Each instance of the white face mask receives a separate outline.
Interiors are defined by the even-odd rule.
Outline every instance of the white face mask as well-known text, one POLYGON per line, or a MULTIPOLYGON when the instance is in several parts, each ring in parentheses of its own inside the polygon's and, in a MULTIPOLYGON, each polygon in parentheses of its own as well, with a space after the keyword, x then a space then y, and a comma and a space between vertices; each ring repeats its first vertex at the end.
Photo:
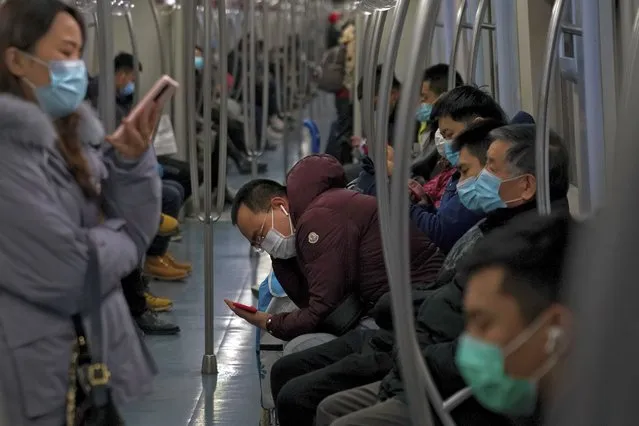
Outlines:
POLYGON ((290 226, 291 233, 289 236, 285 236, 275 229, 274 224, 274 212, 271 211, 272 226, 259 246, 265 251, 274 258, 279 259, 289 259, 296 256, 295 234, 289 213, 280 205, 281 209, 288 218, 290 226))
POLYGON ((448 141, 443 137, 439 129, 438 129, 435 134, 434 138, 436 149, 440 156, 445 157, 445 145, 448 141))

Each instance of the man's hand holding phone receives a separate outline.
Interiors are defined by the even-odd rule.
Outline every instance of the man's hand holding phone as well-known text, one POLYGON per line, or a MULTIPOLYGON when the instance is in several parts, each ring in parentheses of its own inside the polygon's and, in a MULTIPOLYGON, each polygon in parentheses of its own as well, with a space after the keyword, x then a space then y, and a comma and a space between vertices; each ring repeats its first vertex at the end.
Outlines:
POLYGON ((271 315, 264 312, 258 311, 256 308, 231 301, 232 300, 225 299, 224 301, 229 308, 238 316, 242 318, 253 325, 259 328, 266 330, 266 324, 271 315))

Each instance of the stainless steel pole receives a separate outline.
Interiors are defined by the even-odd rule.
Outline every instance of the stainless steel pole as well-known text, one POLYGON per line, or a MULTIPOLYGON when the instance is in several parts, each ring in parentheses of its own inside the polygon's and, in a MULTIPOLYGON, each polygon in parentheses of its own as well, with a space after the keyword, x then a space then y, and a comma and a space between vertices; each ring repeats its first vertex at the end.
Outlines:
POLYGON ((538 210, 540 214, 547 215, 551 213, 551 204, 549 184, 549 126, 548 121, 550 89, 553 68, 556 58, 555 50, 559 39, 561 19, 566 4, 566 0, 556 0, 553 7, 546 45, 543 73, 540 88, 537 114, 536 131, 536 165, 537 199, 538 210))
POLYGON ((218 136, 219 162, 218 173, 217 204, 216 206, 217 214, 216 218, 219 219, 224 209, 227 178, 227 158, 228 136, 228 110, 229 88, 226 77, 228 73, 228 51, 229 45, 228 38, 228 25, 225 1, 217 1, 219 37, 219 64, 220 100, 220 133, 218 136))
POLYGON ((191 198, 193 213, 197 218, 201 214, 199 189, 200 185, 198 173, 199 168, 197 135, 196 124, 196 118, 198 114, 197 107, 194 55, 195 45, 196 17, 196 0, 182 0, 182 11, 184 34, 184 43, 186 47, 183 50, 184 72, 184 88, 185 94, 184 98, 185 102, 183 106, 185 112, 186 128, 186 133, 190 173, 190 181, 193 194, 191 198))
MULTIPOLYGON (((204 225, 204 278, 205 326, 204 344, 205 348, 202 363, 202 374, 217 374, 218 371, 214 345, 214 325, 213 300, 214 296, 213 249, 212 196, 212 168, 211 159, 213 144, 212 126, 213 124, 211 115, 213 100, 212 74, 213 68, 212 50, 210 46, 210 39, 212 32, 212 7, 210 1, 205 1, 204 6, 204 23, 205 43, 203 47, 204 51, 204 67, 202 71, 203 123, 203 131, 202 138, 204 146, 203 172, 204 176, 204 215, 200 219, 204 225)), ((216 196, 224 198, 224 191, 216 196)))
POLYGON ((250 58, 248 63, 249 69, 249 88, 251 108, 250 122, 251 138, 253 141, 253 151, 251 154, 251 175, 252 179, 256 179, 258 174, 258 164, 260 147, 257 142, 256 127, 258 124, 256 102, 257 67, 256 46, 257 41, 255 20, 256 16, 255 0, 248 0, 249 4, 248 17, 248 23, 250 31, 249 36, 249 54, 250 58))
POLYGON ((461 4, 459 5, 457 13, 455 30, 452 48, 450 55, 448 75, 448 90, 452 90, 456 85, 456 79, 457 69, 456 71, 457 54, 461 38, 461 33, 463 29, 468 2, 468 0, 462 0, 461 4))
POLYGON ((133 26, 133 22, 131 13, 128 9, 125 14, 125 17, 131 45, 132 53, 134 60, 134 70, 136 90, 134 91, 133 98, 133 103, 137 104, 139 98, 140 78, 139 53, 138 47, 137 40, 134 33, 133 26))
MULTIPOLYGON (((270 30, 270 26, 268 21, 269 17, 269 6, 265 1, 262 5, 263 50, 262 59, 263 59, 262 80, 262 107, 261 128, 260 149, 263 153, 267 143, 267 134, 269 115, 269 82, 270 78, 269 63, 270 37, 269 34, 270 30)), ((257 168, 257 163, 255 163, 255 167, 257 168)))
POLYGON ((99 114, 108 135, 116 130, 115 97, 114 67, 113 56, 113 21, 111 3, 106 1, 102 1, 97 4, 96 9, 98 20, 97 33, 97 48, 99 56, 99 91, 100 95, 99 100, 99 114))
POLYGON ((467 72, 467 81, 471 84, 476 84, 475 72, 476 72, 479 53, 481 45, 481 39, 482 27, 488 4, 485 0, 479 0, 475 16, 472 33, 471 52, 467 72))

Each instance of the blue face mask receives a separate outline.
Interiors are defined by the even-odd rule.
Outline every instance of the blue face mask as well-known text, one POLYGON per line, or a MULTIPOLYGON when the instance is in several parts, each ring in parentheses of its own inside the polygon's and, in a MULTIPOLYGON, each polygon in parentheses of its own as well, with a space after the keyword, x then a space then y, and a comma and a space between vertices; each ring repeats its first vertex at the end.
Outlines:
POLYGON ((129 82, 128 84, 124 86, 121 90, 121 95, 124 96, 128 96, 132 95, 135 91, 135 83, 133 82, 129 82))
POLYGON ((495 412, 515 416, 525 416, 530 415, 535 411, 537 400, 537 388, 535 380, 516 379, 507 375, 505 371, 505 358, 504 351, 499 346, 485 342, 467 334, 463 334, 460 338, 456 354, 456 363, 462 376, 467 384, 471 387, 473 394, 482 405, 495 412))
POLYGON ((459 160, 459 151, 455 152, 452 148, 452 141, 448 140, 445 140, 444 147, 444 155, 451 165, 455 166, 458 164, 459 160))
POLYGON ((506 208, 508 203, 510 203, 521 200, 521 198, 505 201, 502 200, 499 194, 499 190, 502 183, 511 181, 517 179, 522 176, 518 176, 505 180, 501 179, 484 168, 476 178, 470 178, 458 183, 457 190, 460 200, 467 209, 478 212, 488 213, 501 208, 506 208))
POLYGON ((199 57, 195 57, 195 66, 196 70, 201 71, 204 65, 204 62, 203 57, 197 56, 199 57))
POLYGON ((66 60, 46 62, 29 54, 24 53, 31 58, 49 69, 50 80, 50 84, 36 88, 32 83, 25 79, 23 80, 34 90, 34 94, 42 110, 48 114, 51 118, 56 119, 67 116, 74 112, 84 100, 86 94, 88 83, 88 78, 86 66, 83 60, 66 60))
POLYGON ((432 109, 432 104, 422 103, 419 108, 416 114, 416 120, 422 123, 427 122, 429 121, 432 109))

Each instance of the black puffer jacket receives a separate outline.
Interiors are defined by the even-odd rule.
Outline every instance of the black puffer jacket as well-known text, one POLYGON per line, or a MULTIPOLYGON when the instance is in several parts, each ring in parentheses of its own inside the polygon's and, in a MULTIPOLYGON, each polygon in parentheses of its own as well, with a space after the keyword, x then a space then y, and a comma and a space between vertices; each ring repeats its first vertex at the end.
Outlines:
MULTIPOLYGON (((455 364, 455 355, 457 339, 464 329, 463 298, 465 279, 456 273, 456 267, 462 259, 484 235, 495 229, 504 225, 514 217, 523 214, 536 214, 536 203, 531 203, 517 208, 497 210, 466 233, 455 245, 448 255, 437 279, 434 290, 422 292, 423 301, 416 315, 416 327, 419 346, 435 382, 444 400, 466 386, 455 364)), ((511 425, 511 421, 486 410, 473 398, 456 408, 452 413, 456 423, 461 425, 482 426, 511 425)), ((393 370, 382 381, 379 396, 382 401, 394 397, 406 401, 401 377, 398 359, 396 355, 393 370)), ((568 205, 566 198, 553 203, 553 212, 562 209, 567 211, 568 205)), ((389 311, 384 315, 378 310, 376 319, 387 327, 390 316, 389 311)))

